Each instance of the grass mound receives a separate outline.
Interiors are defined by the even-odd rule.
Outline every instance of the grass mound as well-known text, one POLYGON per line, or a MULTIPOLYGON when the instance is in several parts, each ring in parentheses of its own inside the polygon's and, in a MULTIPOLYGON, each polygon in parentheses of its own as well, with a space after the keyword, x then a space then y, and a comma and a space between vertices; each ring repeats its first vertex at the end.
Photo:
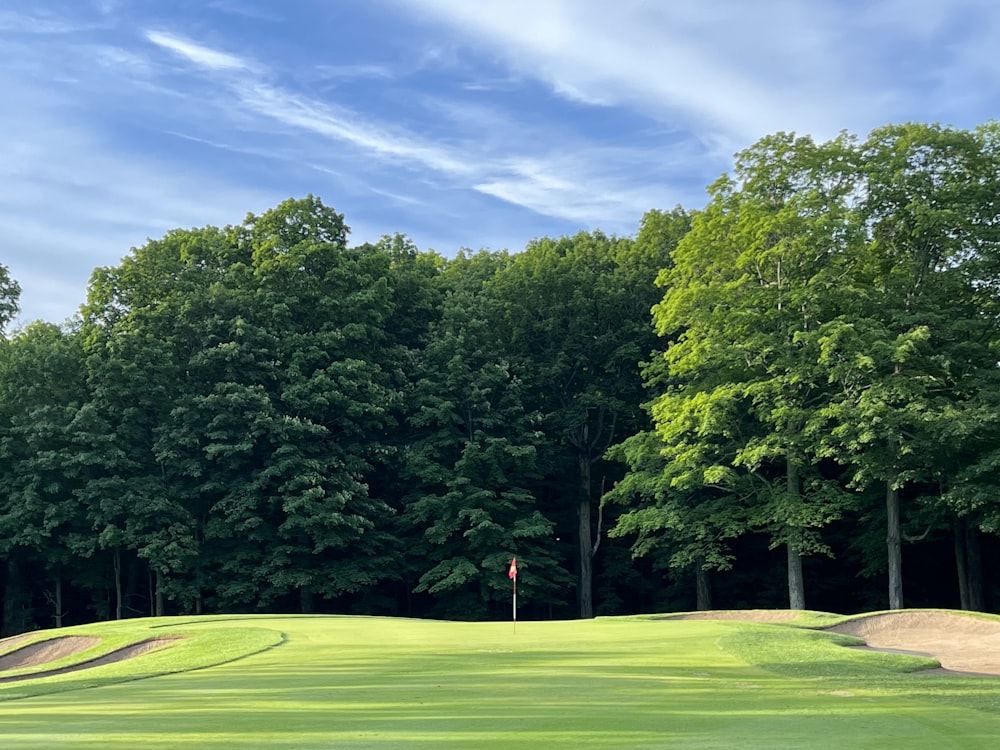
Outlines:
POLYGON ((108 623, 98 623, 57 630, 40 631, 0 642, 0 701, 101 686, 221 665, 273 647, 282 642, 283 634, 275 629, 248 626, 205 629, 198 622, 185 624, 169 618, 149 618, 108 623))

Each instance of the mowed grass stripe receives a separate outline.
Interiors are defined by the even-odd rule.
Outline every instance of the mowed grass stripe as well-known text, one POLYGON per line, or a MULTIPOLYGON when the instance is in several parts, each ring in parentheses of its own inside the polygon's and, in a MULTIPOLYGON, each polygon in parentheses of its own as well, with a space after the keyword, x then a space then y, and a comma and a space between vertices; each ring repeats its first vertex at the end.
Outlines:
POLYGON ((0 703, 2 748, 506 748, 803 748, 994 748, 1000 728, 1000 713, 967 708, 933 685, 956 684, 982 708, 998 696, 997 680, 906 675, 898 670, 913 667, 912 657, 853 651, 835 645, 848 639, 779 625, 701 621, 658 621, 640 618, 600 618, 593 621, 518 623, 516 636, 510 623, 463 623, 374 618, 260 617, 117 622, 137 638, 184 632, 187 646, 221 634, 237 639, 239 631, 264 632, 279 646, 210 668, 117 684, 106 681, 95 686, 0 703), (789 654, 793 670, 774 669, 782 650, 789 654))

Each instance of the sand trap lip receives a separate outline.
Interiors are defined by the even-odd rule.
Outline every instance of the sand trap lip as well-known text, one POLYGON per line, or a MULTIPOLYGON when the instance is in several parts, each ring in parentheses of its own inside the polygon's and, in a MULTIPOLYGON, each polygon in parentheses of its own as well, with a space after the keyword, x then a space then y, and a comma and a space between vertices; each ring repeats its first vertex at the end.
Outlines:
POLYGON ((863 638, 868 648, 925 656, 936 659, 943 669, 933 671, 994 676, 1000 676, 1000 621, 947 612, 906 610, 858 618, 824 629, 828 631, 863 638))
MULTIPOLYGON (((175 641, 183 639, 183 636, 151 638, 85 661, 62 667, 18 675, 0 676, 0 683, 5 683, 65 674, 114 663, 139 656, 150 651, 172 645, 175 641)), ((34 656, 35 661, 26 661, 24 656, 20 657, 17 667, 6 665, 5 670, 26 666, 37 666, 78 652, 99 642, 98 638, 64 637, 49 640, 23 647, 2 658, 16 657, 20 653, 37 646, 42 647, 50 645, 49 653, 38 649, 29 653, 29 657, 34 656), (92 642, 80 647, 76 644, 58 643, 67 640, 87 640, 92 642), (47 658, 39 660, 39 654, 45 654, 47 658), (47 655, 62 650, 57 656, 47 655)))
POLYGON ((756 609, 754 610, 711 610, 700 612, 694 612, 667 616, 658 619, 675 620, 737 620, 757 622, 783 622, 798 618, 798 612, 783 610, 766 610, 756 609))

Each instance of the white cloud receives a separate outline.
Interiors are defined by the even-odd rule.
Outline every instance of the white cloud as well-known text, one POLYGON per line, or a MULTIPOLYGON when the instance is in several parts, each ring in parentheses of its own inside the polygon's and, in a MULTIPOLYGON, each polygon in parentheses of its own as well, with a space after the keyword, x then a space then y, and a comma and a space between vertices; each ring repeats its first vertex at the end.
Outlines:
MULTIPOLYGON (((335 104, 277 86, 269 82, 269 73, 261 65, 164 32, 150 31, 145 34, 152 42, 197 64, 210 74, 240 71, 242 76, 220 78, 216 84, 228 91, 243 112, 320 136, 342 142, 382 159, 400 161, 454 175, 470 174, 471 169, 468 163, 448 149, 436 146, 403 130, 377 121, 335 104)), ((359 72, 366 75, 388 75, 386 69, 368 68, 359 72)))
POLYGON ((423 141, 407 133, 392 132, 386 127, 370 120, 362 123, 360 117, 342 108, 301 95, 296 95, 264 83, 242 83, 237 89, 242 105, 257 114, 322 136, 346 142, 379 157, 414 162, 424 167, 452 174, 469 174, 469 165, 448 151, 423 141))
POLYGON ((627 233, 633 230, 640 216, 652 207, 674 205, 683 199, 683 192, 657 164, 670 164, 674 170, 681 171, 690 157, 683 153, 690 147, 683 145, 678 149, 664 149, 655 155, 646 149, 614 148, 563 149, 546 155, 515 158, 496 164, 488 178, 474 187, 478 191, 547 216, 557 217, 582 226, 598 224, 611 231, 627 233))
POLYGON ((241 71, 250 69, 250 65, 243 59, 235 55, 211 49, 174 35, 160 31, 147 31, 146 36, 149 41, 156 45, 180 56, 200 67, 213 71, 241 71))
MULTIPOLYGON (((438 99, 426 101, 429 106, 446 114, 452 127, 473 135, 456 139, 446 146, 421 138, 399 126, 384 123, 370 113, 360 114, 340 106, 277 86, 267 79, 275 77, 255 62, 241 61, 240 69, 258 73, 219 79, 219 84, 233 95, 240 111, 325 139, 349 145, 360 153, 388 164, 435 172, 453 183, 546 216, 577 222, 610 221, 617 225, 635 218, 658 201, 665 191, 662 181, 658 188, 630 186, 636 175, 648 169, 649 154, 641 149, 593 149, 583 143, 561 140, 561 156, 539 155, 539 149, 554 149, 560 134, 546 133, 543 128, 527 129, 492 111, 438 99), (630 174, 617 174, 623 161, 637 169, 630 174)), ((220 53, 196 43, 186 41, 184 49, 197 48, 197 57, 211 59, 220 53)), ((327 171, 315 157, 310 160, 311 168, 327 171)), ((227 73, 230 68, 210 67, 209 73, 227 73)))
POLYGON ((976 33, 975 38, 949 39, 949 30, 965 18, 979 18, 994 29, 999 7, 985 0, 958 0, 952 3, 897 0, 845 5, 786 0, 765 4, 731 0, 703 0, 699 3, 651 3, 640 0, 548 0, 508 0, 502 3, 475 3, 464 0, 391 0, 456 32, 470 53, 497 56, 515 73, 544 82, 554 93, 572 101, 599 106, 625 106, 674 126, 697 131, 702 138, 748 145, 762 135, 779 130, 794 130, 828 138, 845 128, 861 132, 893 119, 913 118, 922 103, 913 101, 917 91, 901 95, 898 75, 921 76, 931 89, 920 92, 922 96, 949 96, 970 90, 970 82, 943 73, 941 60, 970 55, 969 44, 991 61, 997 58, 988 33, 976 33), (933 45, 931 53, 909 63, 910 70, 898 71, 897 57, 908 43, 933 45))
MULTIPOLYGON (((541 4, 528 0, 513 0, 503 3, 469 3, 460 0, 403 0, 404 4, 415 7, 484 44, 520 74, 543 80, 558 94, 575 101, 605 106, 627 104, 675 125, 690 124, 693 119, 738 135, 766 131, 775 121, 775 111, 801 108, 798 103, 783 101, 771 85, 763 85, 751 75, 754 65, 751 59, 731 60, 730 26, 748 19, 727 18, 722 26, 711 15, 695 17, 689 11, 673 12, 674 5, 660 7, 628 0, 613 3, 558 0, 541 4), (716 36, 714 43, 706 43, 708 33, 716 36)), ((779 28, 741 28, 742 33, 781 37, 779 28)), ((759 20, 752 25, 764 27, 759 20)))
POLYGON ((377 0, 397 13, 386 23, 383 7, 324 12, 312 2, 289 0, 275 19, 263 0, 208 0, 204 5, 156 10, 117 0, 65 3, 67 19, 37 10, 22 0, 23 12, 0 10, 0 89, 6 93, 0 116, 0 226, 6 226, 3 262, 20 269, 27 301, 43 287, 58 295, 58 281, 43 284, 44 273, 26 265, 27 253, 44 254, 49 267, 81 278, 95 265, 115 264, 128 247, 177 226, 237 221, 249 210, 263 210, 289 195, 316 192, 346 213, 359 241, 400 230, 446 251, 450 243, 518 247, 530 236, 594 227, 627 234, 650 207, 700 206, 704 185, 732 166, 732 155, 769 131, 794 130, 826 138, 845 128, 857 132, 898 119, 936 119, 968 127, 995 114, 1000 68, 992 41, 1000 31, 1000 7, 990 0, 882 0, 846 5, 787 0, 764 4, 730 0, 672 3, 637 0, 503 0, 377 0), (344 44, 328 44, 333 23, 344 44))

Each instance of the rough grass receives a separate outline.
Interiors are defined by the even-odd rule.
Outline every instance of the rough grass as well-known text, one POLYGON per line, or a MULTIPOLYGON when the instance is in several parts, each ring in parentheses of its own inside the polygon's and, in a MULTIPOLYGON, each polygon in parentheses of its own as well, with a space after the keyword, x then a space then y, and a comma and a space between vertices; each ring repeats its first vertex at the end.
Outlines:
POLYGON ((182 633, 186 639, 128 662, 60 676, 0 685, 0 745, 4 748, 172 749, 291 748, 664 748, 993 748, 1000 728, 1000 680, 910 674, 927 662, 916 657, 844 649, 839 645, 853 639, 800 627, 812 614, 788 624, 612 618, 569 622, 518 622, 516 635, 511 623, 463 623, 356 617, 264 617, 137 620, 41 634, 100 634, 102 646, 182 633))

